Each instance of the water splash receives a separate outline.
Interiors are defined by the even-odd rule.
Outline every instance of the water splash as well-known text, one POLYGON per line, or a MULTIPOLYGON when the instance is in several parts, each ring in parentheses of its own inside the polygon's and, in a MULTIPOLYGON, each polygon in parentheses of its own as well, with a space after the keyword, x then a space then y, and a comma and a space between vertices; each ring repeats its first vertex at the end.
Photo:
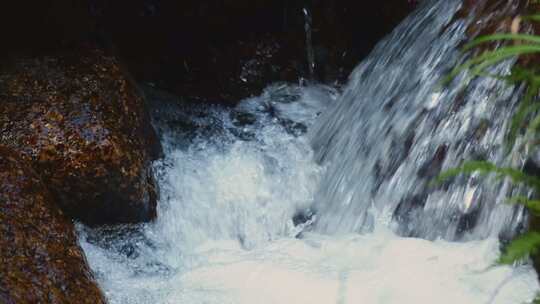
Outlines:
MULTIPOLYGON (((394 219, 399 225, 398 232, 403 235, 430 238, 443 237, 447 239, 480 239, 490 236, 510 236, 523 222, 523 210, 503 203, 512 190, 507 181, 490 179, 485 182, 477 176, 469 179, 459 178, 441 187, 434 187, 431 182, 441 171, 458 165, 465 160, 485 159, 503 165, 516 164, 504 152, 503 144, 506 127, 519 95, 514 88, 492 79, 480 79, 463 86, 463 76, 448 88, 441 88, 440 80, 460 61, 459 45, 466 40, 464 32, 469 21, 452 19, 462 2, 452 0, 448 1, 424 1, 419 9, 401 24, 352 74, 348 85, 338 103, 313 127, 312 140, 319 161, 327 167, 318 196, 317 210, 322 215, 317 225, 317 230, 326 233, 371 231, 373 222, 367 211, 374 204, 378 209, 388 208, 394 211, 394 219)), ((497 72, 508 73, 511 63, 498 66, 497 72)))

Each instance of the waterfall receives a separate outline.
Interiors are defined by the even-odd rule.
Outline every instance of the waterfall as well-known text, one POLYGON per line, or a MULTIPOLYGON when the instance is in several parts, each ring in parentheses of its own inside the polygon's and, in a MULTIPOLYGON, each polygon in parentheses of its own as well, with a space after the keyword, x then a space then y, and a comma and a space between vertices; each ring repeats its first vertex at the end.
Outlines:
MULTIPOLYGON (((148 87, 144 89, 153 106, 153 120, 164 146, 165 158, 155 164, 161 196, 156 221, 148 224, 95 228, 77 225, 80 243, 110 304, 319 304, 338 303, 395 304, 399 303, 486 304, 530 303, 540 290, 536 272, 530 264, 495 265, 500 253, 500 236, 511 235, 523 221, 523 211, 504 204, 505 197, 512 189, 506 181, 459 177, 439 187, 430 183, 439 172, 469 158, 485 158, 500 164, 519 162, 518 154, 505 154, 503 148, 504 131, 517 97, 516 90, 491 79, 474 80, 465 87, 459 85, 464 75, 448 88, 437 86, 439 81, 460 59, 459 45, 465 38, 464 32, 469 20, 450 21, 460 6, 459 0, 427 0, 354 70, 345 91, 322 85, 303 86, 284 84, 271 84, 261 95, 243 100, 234 108, 184 103, 178 98, 148 87)), ((497 67, 500 72, 508 71, 511 62, 497 67)))
POLYGON ((313 46, 312 35, 313 30, 312 29, 312 25, 313 23, 311 14, 308 8, 303 8, 302 13, 303 11, 305 22, 305 26, 304 26, 306 37, 306 45, 307 59, 309 74, 310 78, 314 78, 316 64, 315 61, 315 55, 313 46))
MULTIPOLYGON (((504 151, 505 130, 519 95, 514 88, 492 79, 475 80, 464 86, 463 76, 447 88, 440 87, 441 80, 460 60, 459 45, 465 41, 465 30, 471 20, 456 20, 452 18, 460 6, 461 0, 427 1, 376 48, 368 58, 355 69, 341 98, 313 128, 311 137, 318 161, 324 164, 326 168, 317 197, 317 211, 320 215, 316 230, 327 233, 370 231, 373 227, 373 218, 368 211, 372 208, 392 215, 398 232, 402 235, 428 238, 463 239, 480 239, 490 236, 508 237, 523 223, 523 209, 504 204, 512 189, 507 181, 490 179, 484 180, 477 176, 457 179, 440 187, 434 186, 433 181, 442 170, 454 167, 466 160, 488 160, 500 165, 516 165, 504 151)), ((511 63, 496 67, 499 73, 508 72, 511 63)))

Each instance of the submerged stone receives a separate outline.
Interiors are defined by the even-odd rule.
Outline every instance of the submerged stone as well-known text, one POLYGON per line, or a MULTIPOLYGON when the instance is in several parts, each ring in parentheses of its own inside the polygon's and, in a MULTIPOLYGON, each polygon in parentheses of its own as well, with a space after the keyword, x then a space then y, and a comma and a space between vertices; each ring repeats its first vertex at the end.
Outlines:
POLYGON ((234 111, 230 114, 233 124, 237 127, 242 127, 250 125, 253 125, 256 121, 257 119, 255 115, 251 113, 234 111))
POLYGON ((84 254, 78 245, 73 225, 63 214, 53 200, 52 196, 37 175, 16 152, 0 146, 0 303, 10 304, 41 303, 59 304, 64 303, 87 303, 95 304, 106 303, 94 280, 86 261, 84 254))
POLYGON ((150 122, 143 99, 122 69, 116 59, 99 50, 91 49, 35 58, 22 58, 0 73, 0 143, 12 148, 29 161, 58 199, 63 210, 72 217, 90 224, 148 221, 155 217, 156 210, 156 189, 150 161, 159 157, 161 148, 150 122))

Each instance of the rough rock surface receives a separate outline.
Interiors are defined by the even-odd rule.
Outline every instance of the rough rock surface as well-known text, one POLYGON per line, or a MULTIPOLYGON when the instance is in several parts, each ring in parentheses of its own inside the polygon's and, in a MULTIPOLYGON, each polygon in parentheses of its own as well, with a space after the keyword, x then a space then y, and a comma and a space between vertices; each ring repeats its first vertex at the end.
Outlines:
POLYGON ((87 265, 85 257, 77 242, 73 225, 61 212, 43 183, 15 152, 0 146, 0 303, 9 304, 44 303, 87 303, 96 304, 105 303, 102 293, 98 288, 87 265))
POLYGON ((12 148, 29 160, 36 171, 40 174, 67 214, 88 224, 135 222, 151 220, 155 216, 156 202, 156 190, 150 162, 159 156, 161 147, 149 120, 143 99, 122 71, 116 59, 96 49, 75 51, 59 55, 20 59, 0 71, 0 143, 12 148))

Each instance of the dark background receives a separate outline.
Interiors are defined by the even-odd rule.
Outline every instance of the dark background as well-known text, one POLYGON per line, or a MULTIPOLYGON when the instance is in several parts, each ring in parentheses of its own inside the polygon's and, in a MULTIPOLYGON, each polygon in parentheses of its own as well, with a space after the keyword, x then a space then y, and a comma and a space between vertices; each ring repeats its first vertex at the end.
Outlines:
POLYGON ((343 0, 216 0, 203 1, 141 0, 124 1, 102 0, 49 0, 35 1, 21 0, 0 4, 1 57, 4 62, 23 55, 35 56, 74 49, 81 46, 103 48, 117 55, 135 78, 141 82, 149 82, 182 96, 212 100, 231 101, 257 93, 272 81, 297 81, 301 77, 311 78, 328 83, 344 81, 354 66, 367 55, 376 43, 396 26, 416 5, 409 0, 381 0, 377 1, 343 0), (313 77, 309 75, 307 66, 303 8, 308 8, 312 15, 313 39, 317 72, 313 77))

